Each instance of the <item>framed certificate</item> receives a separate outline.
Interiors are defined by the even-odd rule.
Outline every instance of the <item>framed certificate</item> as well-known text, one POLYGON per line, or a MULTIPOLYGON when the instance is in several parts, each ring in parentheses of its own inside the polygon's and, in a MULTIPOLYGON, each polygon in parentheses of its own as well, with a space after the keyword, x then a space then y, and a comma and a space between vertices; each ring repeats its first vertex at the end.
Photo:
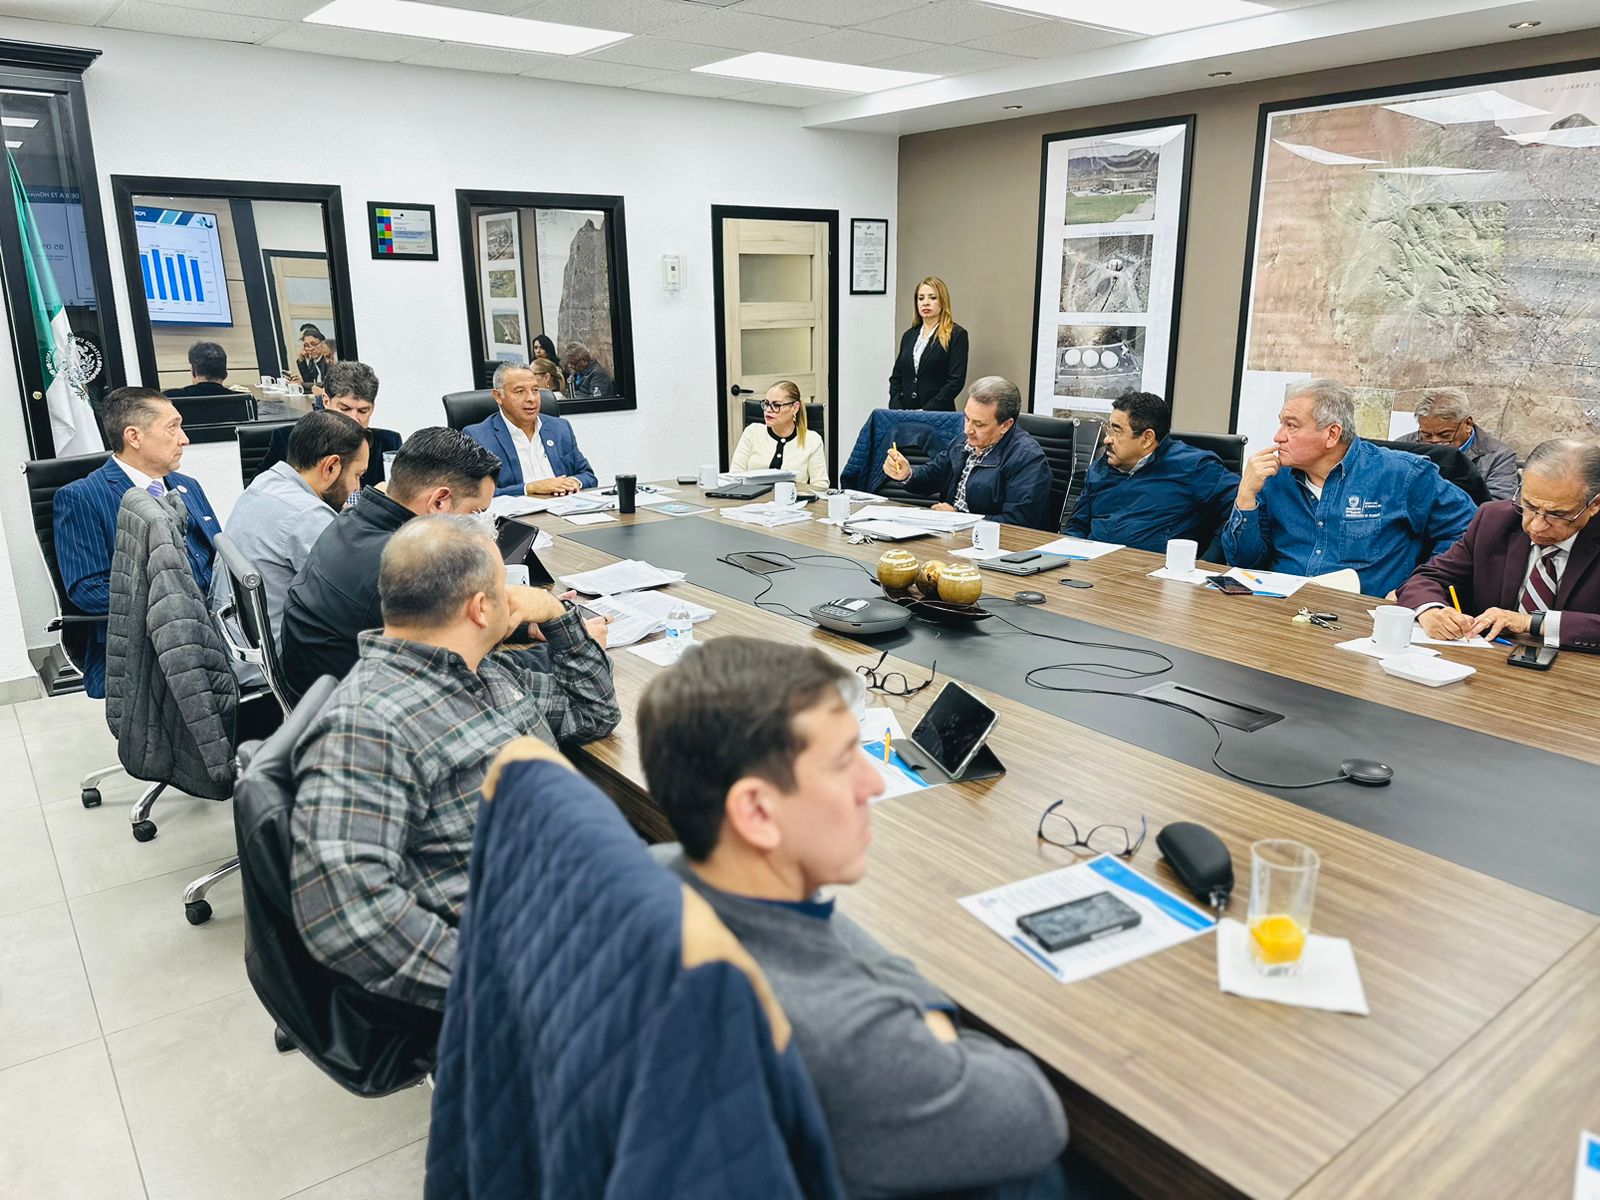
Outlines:
POLYGON ((886 293, 887 265, 888 220, 852 218, 850 225, 850 295, 867 294, 880 295, 886 293))
POLYGON ((389 204, 367 202, 368 226, 372 258, 377 259, 403 259, 438 261, 435 206, 424 204, 389 204))

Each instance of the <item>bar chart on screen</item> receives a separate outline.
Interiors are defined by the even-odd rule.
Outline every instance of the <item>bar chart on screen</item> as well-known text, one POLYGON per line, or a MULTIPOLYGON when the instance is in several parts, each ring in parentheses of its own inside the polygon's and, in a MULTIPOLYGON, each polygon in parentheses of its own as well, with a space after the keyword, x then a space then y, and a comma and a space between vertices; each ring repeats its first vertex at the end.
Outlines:
POLYGON ((141 272, 146 302, 152 323, 207 325, 232 325, 232 319, 224 274, 217 218, 213 213, 138 206, 135 210, 141 272))

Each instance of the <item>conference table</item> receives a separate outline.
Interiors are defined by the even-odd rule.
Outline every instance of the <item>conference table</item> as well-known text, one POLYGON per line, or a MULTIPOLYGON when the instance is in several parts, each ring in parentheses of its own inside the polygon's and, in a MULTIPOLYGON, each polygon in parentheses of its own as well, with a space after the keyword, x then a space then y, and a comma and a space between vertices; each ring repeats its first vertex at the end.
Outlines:
MULTIPOLYGON (((875 804, 869 874, 837 903, 892 950, 910 957, 961 1006, 966 1019, 1034 1055, 1057 1086, 1071 1121, 1072 1149, 1143 1197, 1568 1199, 1581 1131, 1600 1129, 1600 656, 1563 653, 1549 673, 1508 668, 1504 650, 1444 649, 1478 671, 1463 683, 1433 690, 1386 675, 1375 660, 1333 647, 1370 632, 1372 599, 1308 585, 1289 600, 1235 596, 1149 576, 1162 559, 1131 548, 1024 579, 983 571, 989 621, 961 629, 921 624, 892 636, 854 641, 785 612, 824 597, 877 595, 866 574, 890 543, 860 544, 820 520, 762 530, 719 517, 722 504, 686 486, 673 496, 705 511, 671 516, 645 508, 600 526, 532 516, 556 541, 541 557, 557 576, 636 557, 689 575, 667 590, 716 610, 696 639, 739 634, 818 648, 851 668, 876 665, 936 683, 911 697, 873 696, 910 730, 946 680, 958 679, 1000 713, 990 744, 1008 770, 996 779, 943 785, 875 804), (1131 868, 1178 893, 1183 889, 1154 843, 1169 821, 1194 821, 1218 833, 1233 857, 1238 884, 1227 916, 1244 919, 1252 841, 1284 837, 1314 846, 1322 860, 1312 932, 1351 940, 1371 1013, 1368 1017, 1247 1000, 1219 991, 1214 937, 1202 936, 1072 985, 1058 983, 959 906, 959 898, 1085 860, 1035 837, 1041 811, 1056 799, 1081 829, 1102 822, 1151 831, 1131 868), (1199 698, 1264 710, 1281 719, 1253 734, 1224 726, 1220 760, 1240 774, 1278 781, 1258 786, 1231 779, 1211 765, 1212 732, 1183 712, 1107 696, 1161 685, 1166 677, 1199 698), (1355 754, 1391 763, 1396 782, 1378 790, 1342 783, 1294 789, 1355 754), (737 550, 790 556, 794 570, 757 579, 717 560, 737 550), (1027 666, 1089 664, 1044 675, 1088 695, 1029 688, 1027 666), (1339 615, 1337 632, 1290 620, 1303 607, 1339 615), (1023 588, 1045 593, 1045 604, 1024 608, 1007 599, 1023 588), (1173 667, 1143 676, 1154 649, 1173 667), (1093 586, 1060 587, 1064 574, 1093 586)), ((574 751, 575 761, 652 841, 672 834, 645 790, 632 714, 659 666, 621 649, 612 654, 624 721, 612 736, 574 751)), ((925 560, 971 543, 961 532, 898 543, 925 560)), ((1034 548, 1053 535, 1004 526, 1004 549, 1034 548)))

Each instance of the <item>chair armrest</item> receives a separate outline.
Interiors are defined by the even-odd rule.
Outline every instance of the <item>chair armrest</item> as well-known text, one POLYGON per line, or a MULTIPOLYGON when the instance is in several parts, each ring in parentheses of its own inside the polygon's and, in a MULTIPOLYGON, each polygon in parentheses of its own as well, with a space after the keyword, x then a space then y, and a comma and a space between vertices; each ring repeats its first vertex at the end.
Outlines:
POLYGON ((92 624, 108 622, 108 615, 76 614, 62 614, 52 619, 46 626, 46 632, 57 632, 67 625, 74 624, 92 624))

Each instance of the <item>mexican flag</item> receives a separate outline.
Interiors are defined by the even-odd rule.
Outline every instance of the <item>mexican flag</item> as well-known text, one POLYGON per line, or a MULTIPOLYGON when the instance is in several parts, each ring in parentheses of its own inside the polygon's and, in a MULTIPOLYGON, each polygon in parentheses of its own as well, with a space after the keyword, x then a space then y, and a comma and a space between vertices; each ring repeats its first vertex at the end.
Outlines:
POLYGON ((11 185, 23 242, 23 254, 37 348, 46 385, 45 396, 50 417, 55 456, 66 456, 103 451, 105 446, 98 421, 81 380, 70 369, 74 361, 74 341, 16 163, 8 149, 7 156, 11 185))

